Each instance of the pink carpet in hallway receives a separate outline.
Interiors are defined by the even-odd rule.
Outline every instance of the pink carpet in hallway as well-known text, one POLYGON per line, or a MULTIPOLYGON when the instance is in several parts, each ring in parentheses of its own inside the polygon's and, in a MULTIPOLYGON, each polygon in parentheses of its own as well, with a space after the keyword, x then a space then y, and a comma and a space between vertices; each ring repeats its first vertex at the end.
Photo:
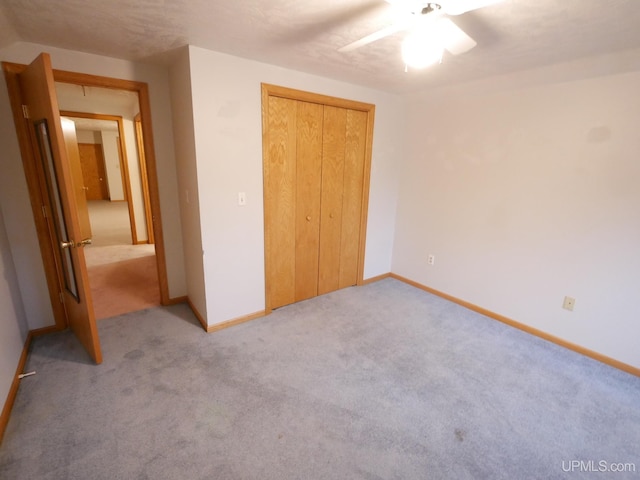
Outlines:
POLYGON ((87 267, 88 271, 96 319, 102 319, 133 311, 140 310, 160 305, 160 297, 155 257, 151 255, 112 263, 87 267))

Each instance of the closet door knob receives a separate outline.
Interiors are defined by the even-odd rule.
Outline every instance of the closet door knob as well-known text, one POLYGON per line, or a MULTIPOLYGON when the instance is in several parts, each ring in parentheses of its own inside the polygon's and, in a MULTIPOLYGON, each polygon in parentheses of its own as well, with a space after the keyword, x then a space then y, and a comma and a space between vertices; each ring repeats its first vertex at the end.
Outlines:
POLYGON ((334 218, 334 214, 332 213, 331 212, 329 216, 331 217, 329 218, 334 218))
POLYGON ((309 214, 306 218, 307 221, 311 221, 311 217, 309 214))

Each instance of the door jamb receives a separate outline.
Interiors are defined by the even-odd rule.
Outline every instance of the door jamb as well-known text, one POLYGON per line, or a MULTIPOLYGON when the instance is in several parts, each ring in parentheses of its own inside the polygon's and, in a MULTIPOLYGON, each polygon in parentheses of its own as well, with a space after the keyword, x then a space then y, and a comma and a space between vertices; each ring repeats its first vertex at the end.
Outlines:
POLYGON ((154 236, 150 203, 149 190, 146 161, 143 138, 144 136, 142 130, 140 114, 138 113, 134 118, 134 126, 140 173, 144 203, 145 214, 147 229, 148 243, 151 244, 155 243, 154 236))

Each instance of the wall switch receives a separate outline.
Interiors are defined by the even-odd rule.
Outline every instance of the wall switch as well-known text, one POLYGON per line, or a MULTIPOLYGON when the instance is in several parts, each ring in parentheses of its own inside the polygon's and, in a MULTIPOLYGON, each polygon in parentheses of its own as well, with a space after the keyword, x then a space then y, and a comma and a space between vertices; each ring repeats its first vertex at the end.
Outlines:
POLYGON ((428 257, 427 261, 428 265, 434 265, 435 261, 435 256, 433 254, 429 254, 428 257))
POLYGON ((571 297, 565 295, 563 304, 563 308, 570 311, 573 311, 575 303, 575 299, 571 297))
POLYGON ((241 206, 245 206, 246 204, 246 193, 244 192, 239 192, 238 195, 238 205, 241 206))

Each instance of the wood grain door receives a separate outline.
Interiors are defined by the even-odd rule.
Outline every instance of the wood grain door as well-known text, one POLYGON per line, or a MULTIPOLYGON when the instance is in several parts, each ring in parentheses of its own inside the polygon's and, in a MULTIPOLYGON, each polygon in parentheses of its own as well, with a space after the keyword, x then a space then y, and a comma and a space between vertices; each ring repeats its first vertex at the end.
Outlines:
POLYGON ((268 235, 266 239, 268 272, 267 282, 274 308, 316 296, 318 292, 318 282, 320 229, 323 117, 323 105, 276 97, 270 97, 269 102, 269 163, 265 165, 265 198, 268 235))
POLYGON ((18 75, 24 103, 28 112, 29 132, 33 153, 36 159, 39 181, 45 203, 42 208, 46 213, 48 228, 56 246, 54 254, 56 259, 60 284, 60 294, 66 310, 69 325, 96 364, 102 362, 102 357, 86 269, 83 240, 75 197, 72 169, 66 149, 55 91, 55 87, 49 54, 42 53, 22 72, 18 75))
POLYGON ((297 148, 295 185, 296 189, 295 208, 296 212, 295 265, 295 302, 316 296, 318 292, 318 283, 320 240, 321 196, 322 174, 323 126, 323 106, 313 103, 297 101, 296 142, 297 148))
POLYGON ((296 163, 296 139, 297 101, 276 97, 269 97, 268 102, 269 115, 267 121, 270 134, 265 147, 269 152, 264 164, 265 238, 266 286, 273 305, 281 306, 295 302, 295 256, 296 252, 295 237, 295 202, 296 187, 295 183, 296 163))
POLYGON ((322 203, 318 295, 357 284, 358 272, 358 249, 360 241, 363 190, 365 181, 364 176, 367 123, 367 113, 356 110, 324 106, 324 121, 322 167, 322 203))
POLYGON ((343 187, 340 238, 340 262, 338 288, 343 288, 358 284, 359 247, 364 233, 361 221, 362 216, 366 214, 363 203, 365 185, 368 185, 368 174, 365 178, 365 165, 367 134, 367 112, 348 109, 346 113, 344 160, 343 173, 343 187))
POLYGON ((75 202, 77 209, 80 226, 80 235, 83 240, 91 239, 92 235, 86 195, 86 189, 83 174, 77 139, 77 134, 74 121, 68 118, 62 117, 61 122, 67 156, 72 174, 75 202))
POLYGON ((80 160, 87 200, 109 200, 108 186, 106 180, 106 172, 102 147, 100 144, 87 144, 83 143, 78 145, 80 160))
POLYGON ((266 311, 361 282, 372 134, 373 106, 263 84, 263 124, 266 311))

